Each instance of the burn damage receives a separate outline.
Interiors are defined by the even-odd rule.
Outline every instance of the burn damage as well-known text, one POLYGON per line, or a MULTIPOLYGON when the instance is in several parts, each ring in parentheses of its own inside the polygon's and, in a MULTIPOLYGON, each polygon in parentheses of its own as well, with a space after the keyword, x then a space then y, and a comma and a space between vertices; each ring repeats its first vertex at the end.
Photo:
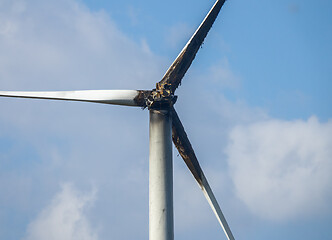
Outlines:
POLYGON ((181 122, 173 106, 177 100, 177 96, 173 95, 170 89, 171 84, 163 84, 157 83, 156 89, 154 89, 151 91, 146 91, 140 90, 138 95, 136 96, 135 101, 137 105, 150 110, 169 110, 172 116, 172 136, 173 142, 188 167, 198 183, 203 187, 202 183, 203 173, 187 135, 181 122))
POLYGON ((147 107, 146 103, 146 99, 151 95, 152 91, 142 90, 138 90, 138 94, 134 99, 134 100, 138 107, 139 106, 143 108, 143 109, 147 107))
POLYGON ((207 17, 197 30, 193 36, 170 67, 166 73, 163 78, 159 83, 160 86, 169 85, 169 89, 173 94, 176 89, 181 83, 181 81, 194 59, 199 49, 212 26, 222 7, 226 0, 219 0, 215 5, 210 12, 207 17))
POLYGON ((173 142, 181 156, 190 170, 193 175, 198 183, 203 189, 203 184, 202 180, 204 176, 203 172, 200 166, 196 156, 187 135, 181 122, 173 106, 170 110, 172 115, 172 136, 173 142))
POLYGON ((217 201, 199 164, 193 149, 188 138, 183 126, 174 108, 172 106, 170 110, 172 117, 172 134, 173 142, 181 156, 190 170, 193 175, 200 186, 213 211, 214 212, 226 235, 229 240, 234 240, 234 237, 225 218, 217 201))
POLYGON ((150 109, 154 109, 158 110, 163 109, 168 109, 175 104, 176 100, 177 100, 177 96, 174 96, 170 90, 168 83, 162 86, 160 86, 158 82, 156 88, 150 91, 139 90, 137 95, 134 99, 134 100, 136 104, 144 109, 146 108, 150 109))
POLYGON ((156 111, 162 114, 171 114, 172 124, 172 139, 175 146, 202 190, 224 231, 229 240, 234 240, 234 237, 215 197, 201 168, 184 128, 173 106, 177 100, 177 96, 174 96, 174 92, 181 83, 182 79, 192 63, 199 49, 202 45, 217 16, 226 0, 217 0, 212 9, 184 48, 165 74, 161 81, 156 84, 156 88, 150 91, 139 91, 139 93, 135 99, 137 105, 150 110, 150 112, 156 111))
POLYGON ((154 109, 168 108, 173 106, 177 99, 177 96, 174 96, 174 92, 181 83, 182 79, 194 60, 196 55, 219 13, 226 0, 220 0, 215 3, 212 9, 184 48, 179 55, 172 64, 165 74, 161 81, 156 84, 156 88, 151 91, 140 90, 139 93, 134 100, 137 105, 143 108, 154 109))
POLYGON ((177 99, 177 96, 174 96, 174 92, 181 83, 181 81, 187 71, 191 65, 197 53, 220 11, 226 0, 220 0, 215 3, 212 9, 179 55, 169 68, 160 82, 156 84, 156 88, 150 91, 140 91, 135 100, 138 106, 145 108, 158 110, 163 109, 168 109, 172 115, 172 135, 173 141, 180 154, 196 180, 203 189, 204 187, 203 179, 205 179, 203 172, 199 164, 196 156, 181 122, 173 106, 177 99))
POLYGON ((167 114, 171 114, 172 124, 172 140, 182 158, 198 183, 216 216, 226 235, 229 240, 234 240, 234 237, 215 197, 201 168, 184 128, 173 106, 178 98, 174 94, 175 91, 180 84, 182 79, 192 63, 199 49, 202 45, 215 20, 226 0, 217 0, 215 4, 207 16, 184 48, 165 74, 161 81, 156 84, 156 88, 151 91, 140 91, 135 100, 138 105, 147 108, 151 111, 166 110, 167 114))

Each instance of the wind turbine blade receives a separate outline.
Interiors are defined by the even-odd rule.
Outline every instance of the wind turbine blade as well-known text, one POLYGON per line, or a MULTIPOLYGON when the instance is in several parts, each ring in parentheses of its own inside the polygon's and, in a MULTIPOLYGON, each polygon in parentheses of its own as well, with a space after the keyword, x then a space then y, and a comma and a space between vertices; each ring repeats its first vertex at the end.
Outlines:
POLYGON ((10 91, 0 91, 0 96, 3 97, 28 98, 57 100, 89 102, 100 103, 118 105, 132 106, 136 106, 145 107, 144 96, 150 91, 132 90, 83 90, 81 91, 59 91, 37 92, 32 92, 10 91))
POLYGON ((225 218, 217 201, 201 168, 183 126, 174 108, 170 111, 172 112, 172 135, 173 141, 180 154, 202 190, 212 209, 216 216, 226 235, 229 240, 234 240, 234 237, 225 218))
POLYGON ((174 93, 176 89, 179 85, 182 79, 189 68, 205 38, 206 37, 221 9, 226 0, 217 0, 201 24, 188 42, 175 60, 165 74, 163 78, 159 83, 160 87, 168 83, 172 92, 174 93))

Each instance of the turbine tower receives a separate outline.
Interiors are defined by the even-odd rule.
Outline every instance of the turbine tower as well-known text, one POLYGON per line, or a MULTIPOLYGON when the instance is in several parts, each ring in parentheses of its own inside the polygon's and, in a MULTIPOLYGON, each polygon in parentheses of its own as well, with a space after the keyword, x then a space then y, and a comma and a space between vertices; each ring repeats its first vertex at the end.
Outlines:
POLYGON ((172 141, 199 185, 225 233, 228 240, 234 240, 233 235, 214 195, 202 170, 186 133, 177 113, 174 108, 177 98, 174 94, 180 84, 182 79, 189 68, 197 53, 226 0, 217 0, 203 21, 183 49, 164 75, 161 81, 157 82, 155 88, 151 90, 96 90, 53 92, 26 92, 0 91, 0 96, 9 97, 46 99, 90 102, 117 105, 131 106, 147 108, 150 114, 149 133, 150 148, 149 153, 149 240, 174 240, 173 207, 173 174, 172 151, 172 141))

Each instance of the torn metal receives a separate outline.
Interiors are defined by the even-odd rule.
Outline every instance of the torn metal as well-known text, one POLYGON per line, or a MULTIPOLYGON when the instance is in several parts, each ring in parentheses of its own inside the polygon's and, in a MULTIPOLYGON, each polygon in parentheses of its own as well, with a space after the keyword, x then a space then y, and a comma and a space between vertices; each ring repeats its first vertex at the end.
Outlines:
POLYGON ((160 110, 161 109, 168 109, 175 104, 176 100, 177 100, 177 96, 174 96, 171 92, 168 84, 161 86, 160 86, 158 82, 156 88, 150 91, 140 90, 138 91, 138 95, 136 96, 134 100, 137 105, 142 107, 143 109, 148 108, 149 110, 152 109, 160 110))

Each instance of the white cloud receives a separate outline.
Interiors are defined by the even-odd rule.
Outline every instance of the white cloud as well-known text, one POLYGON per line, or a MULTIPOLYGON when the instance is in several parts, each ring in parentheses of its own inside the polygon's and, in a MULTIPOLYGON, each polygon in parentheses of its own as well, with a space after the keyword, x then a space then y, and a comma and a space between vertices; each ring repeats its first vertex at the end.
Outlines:
POLYGON ((280 220, 321 213, 327 208, 331 201, 332 177, 332 120, 321 124, 316 117, 312 117, 307 121, 293 121, 269 120, 235 127, 230 134, 230 141, 227 151, 229 164, 237 195, 248 207, 253 213, 265 219, 280 220))
MULTIPOLYGON (((16 226, 15 233, 18 239, 23 236, 27 221, 35 212, 40 211, 40 204, 44 203, 51 192, 62 182, 70 181, 84 186, 94 182, 103 196, 100 204, 96 204, 92 214, 100 226, 107 222, 108 227, 102 229, 100 235, 108 238, 113 235, 123 239, 132 239, 134 235, 144 239, 147 216, 146 206, 148 195, 142 189, 147 190, 148 136, 147 113, 138 109, 79 103, 65 103, 50 101, 19 100, 2 98, 0 102, 0 123, 1 156, 5 155, 6 159, 0 157, 2 178, 6 184, 0 184, 3 193, 0 197, 0 201, 4 208, 0 217, 0 238, 7 239, 8 234, 13 234, 10 226, 16 226), (142 169, 143 177, 134 182, 118 180, 128 178, 133 170, 137 172, 142 169), (123 214, 124 204, 127 212, 123 214), (124 232, 128 228, 133 230, 124 232)), ((37 0, 25 1, 0 1, 0 90, 63 90, 86 89, 151 89, 162 74, 160 70, 160 59, 151 52, 146 42, 135 42, 119 30, 115 22, 103 11, 94 12, 88 9, 79 1, 70 0, 50 1, 37 0)), ((59 204, 53 203, 30 225, 27 239, 34 239, 42 230, 42 225, 61 220, 61 215, 56 216, 55 209, 65 211, 59 204), (42 223, 48 215, 48 220, 42 223)), ((70 220, 74 226, 84 225, 84 201, 71 194, 68 189, 67 194, 59 195, 58 202, 67 196, 68 200, 82 205, 74 209, 78 221, 72 216, 70 220)), ((51 229, 55 236, 57 231, 62 235, 62 228, 51 229)), ((68 234, 76 234, 74 227, 66 230, 68 234)), ((93 231, 85 236, 95 237, 93 231)))
POLYGON ((91 191, 90 193, 79 193, 71 184, 66 184, 62 186, 62 190, 57 194, 51 202, 38 216, 28 227, 27 234, 24 240, 46 240, 44 239, 53 240, 98 240, 97 231, 93 230, 85 214, 85 210, 92 204, 95 198, 95 191, 91 191))
MULTIPOLYGON (((16 191, 23 187, 26 207, 26 212, 20 211, 19 219, 31 219, 31 212, 35 211, 59 182, 69 180, 83 185, 96 181, 101 196, 92 212, 99 224, 106 223, 99 235, 103 240, 111 237, 123 239, 147 238, 148 212, 148 165, 148 143, 147 112, 142 113, 138 110, 126 109, 75 103, 68 104, 22 100, 4 99, 0 103, 1 112, 0 117, 0 136, 6 138, 10 136, 12 140, 12 149, 7 158, 14 164, 10 180, 3 174, 6 179, 6 190, 11 191, 11 198, 6 198, 7 193, 0 197, 5 206, 11 206, 8 202, 22 197, 22 191, 16 191), (30 150, 24 151, 18 147, 18 141, 30 150), (24 175, 24 181, 15 184, 24 175), (25 186, 28 181, 30 189, 25 186)), ((9 0, 0 2, 0 78, 1 90, 50 90, 136 88, 144 89, 154 87, 154 83, 163 75, 161 59, 153 53, 145 40, 130 40, 104 11, 93 12, 78 1, 71 0, 49 1, 35 0, 27 1, 9 0)), ((219 93, 219 88, 237 88, 239 79, 225 59, 210 68, 207 75, 200 76, 193 68, 187 75, 180 93, 179 114, 202 164, 204 169, 215 168, 207 174, 216 193, 223 193, 224 198, 218 198, 227 214, 227 202, 230 185, 227 177, 220 177, 221 187, 211 181, 225 172, 224 159, 220 145, 226 143, 225 137, 232 126, 266 118, 265 112, 254 109, 242 102, 231 103, 219 93), (209 81, 218 86, 212 91, 209 81)), ((52 233, 60 239, 72 237, 91 239, 98 238, 85 215, 86 208, 92 201, 92 194, 80 194, 72 187, 67 185, 30 225, 26 236, 27 240, 53 239, 45 235, 52 233), (81 226, 84 230, 80 236, 77 230, 81 226)), ((189 173, 188 179, 178 177, 179 186, 175 186, 178 222, 180 231, 187 232, 193 225, 198 231, 214 222, 219 230, 216 220, 192 177, 189 173), (192 184, 194 189, 188 189, 192 184)), ((243 168, 233 162, 233 177, 239 194, 247 190, 245 185, 252 176, 235 175, 243 168)), ((173 34, 181 31, 190 38, 190 27, 180 24, 169 30, 175 37, 168 43, 172 48, 181 41, 186 42, 182 35, 173 34)), ((4 229, 11 225, 6 218, 14 213, 8 207, 2 218, 5 225, 0 226, 4 229)), ((233 134, 253 128, 257 124, 250 124, 234 129, 233 134)), ((230 149, 240 148, 238 137, 230 149)), ((14 203, 12 208, 18 209, 21 203, 14 203)), ((236 155, 235 149, 230 157, 235 161, 236 155)), ((240 197, 250 206, 250 200, 240 197)), ((264 174, 261 179, 268 178, 264 174)), ((252 173, 255 169, 248 168, 252 173)), ((286 122, 276 121, 281 124, 286 122)))
POLYGON ((13 0, 7 1, 0 6, 0 75, 1 89, 64 89, 69 88, 74 89, 79 88, 83 89, 94 88, 153 88, 153 84, 160 76, 160 59, 147 50, 148 46, 130 39, 118 29, 116 25, 104 11, 93 12, 77 1, 42 1, 38 0, 26 1, 13 0))

